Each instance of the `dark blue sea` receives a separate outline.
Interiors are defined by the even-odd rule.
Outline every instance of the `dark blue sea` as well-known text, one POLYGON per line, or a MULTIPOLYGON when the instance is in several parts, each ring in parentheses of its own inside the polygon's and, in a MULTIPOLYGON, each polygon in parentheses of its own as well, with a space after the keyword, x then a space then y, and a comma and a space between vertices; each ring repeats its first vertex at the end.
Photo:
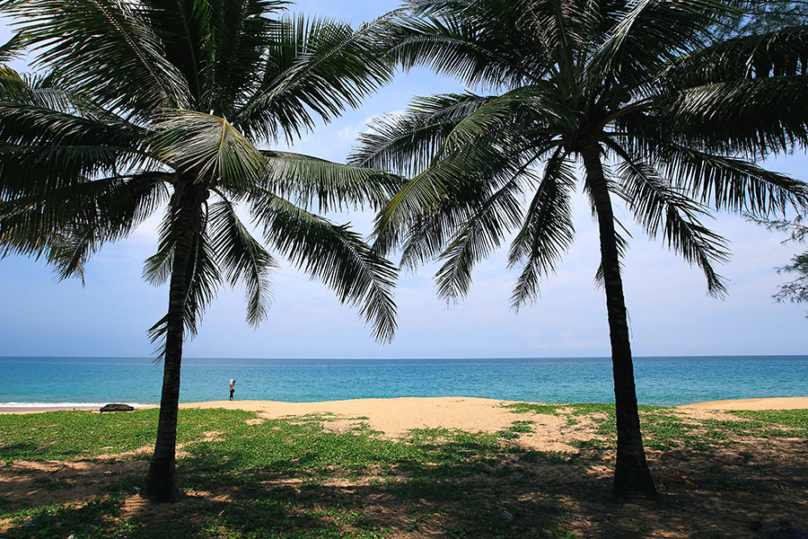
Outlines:
MULTIPOLYGON (((295 402, 325 401, 362 398, 462 396, 549 403, 614 402, 610 359, 604 358, 397 359, 241 359, 185 358, 182 369, 181 403, 227 399, 229 378, 236 378, 236 398, 242 400, 271 400, 295 402)), ((635 357, 635 369, 638 398, 641 404, 666 406, 725 399, 808 396, 808 356, 712 356, 708 357, 635 357)), ((101 404, 111 402, 139 404, 158 404, 163 366, 148 358, 110 358, 0 357, 0 406, 101 404)))

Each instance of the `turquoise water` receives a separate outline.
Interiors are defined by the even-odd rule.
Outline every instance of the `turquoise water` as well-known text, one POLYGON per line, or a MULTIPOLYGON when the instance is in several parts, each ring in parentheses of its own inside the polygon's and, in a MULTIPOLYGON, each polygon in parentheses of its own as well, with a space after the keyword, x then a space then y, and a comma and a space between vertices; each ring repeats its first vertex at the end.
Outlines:
MULTIPOLYGON (((244 400, 274 400, 296 402, 337 400, 361 398, 462 396, 538 402, 613 402, 610 359, 606 358, 432 359, 365 360, 345 359, 202 359, 188 358, 183 361, 181 402, 227 399, 229 378, 236 378, 236 398, 244 400)), ((638 400, 643 404, 666 406, 723 399, 808 396, 808 356, 765 356, 747 357, 727 356, 723 357, 655 357, 635 358, 638 400)), ((0 357, 0 405, 95 404, 122 402, 137 404, 157 404, 161 387, 162 365, 147 358, 92 358, 0 357)))

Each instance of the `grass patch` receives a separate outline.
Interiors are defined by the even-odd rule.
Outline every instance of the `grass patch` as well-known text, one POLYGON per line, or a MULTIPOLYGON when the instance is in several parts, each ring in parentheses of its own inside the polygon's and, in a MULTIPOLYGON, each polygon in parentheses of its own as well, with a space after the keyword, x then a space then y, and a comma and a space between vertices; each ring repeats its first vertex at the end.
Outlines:
POLYGON ((33 537, 40 539, 63 539, 71 535, 77 539, 95 537, 109 537, 119 532, 124 527, 129 527, 116 520, 120 515, 121 499, 97 498, 83 505, 64 506, 58 505, 46 505, 21 511, 11 517, 11 523, 17 525, 12 527, 4 533, 3 537, 9 539, 29 539, 33 537))
POLYGON ((499 438, 510 440, 518 439, 522 433, 532 433, 533 429, 532 425, 534 425, 536 421, 526 420, 513 422, 509 427, 496 433, 499 438))
MULTIPOLYGON (((157 408, 117 414, 100 414, 87 411, 61 411, 36 414, 0 414, 0 460, 8 462, 16 459, 33 460, 61 460, 97 456, 103 454, 118 454, 154 444, 158 415, 157 408)), ((257 414, 249 412, 206 409, 202 410, 180 410, 178 424, 178 443, 183 444, 203 437, 203 433, 212 430, 226 432, 249 419, 256 418, 257 414)))
MULTIPOLYGON (((373 539, 415 536, 470 537, 487 539, 576 537, 575 530, 615 527, 615 534, 652 534, 641 522, 631 529, 603 520, 603 515, 635 516, 632 510, 608 502, 609 483, 591 472, 614 467, 614 405, 591 404, 536 405, 519 403, 506 406, 521 413, 552 414, 575 424, 575 451, 541 451, 506 441, 534 431, 537 420, 519 420, 497 433, 471 433, 453 429, 415 429, 394 441, 362 424, 352 430, 335 432, 328 428, 335 416, 324 414, 258 422, 255 413, 223 410, 180 410, 179 441, 183 445, 177 471, 183 499, 160 518, 124 512, 124 504, 140 485, 144 474, 131 471, 144 462, 129 462, 127 469, 117 470, 115 457, 94 460, 91 475, 80 476, 69 466, 48 471, 8 464, 0 470, 25 483, 26 488, 0 495, 0 535, 8 539, 123 537, 130 539, 229 539, 244 538, 323 539, 340 538, 373 539)), ((668 408, 640 407, 646 446, 658 452, 653 467, 663 490, 687 489, 699 495, 775 497, 781 490, 768 490, 757 466, 764 464, 751 445, 732 449, 730 444, 748 443, 748 436, 768 444, 773 432, 786 433, 791 438, 804 438, 807 411, 736 413, 737 419, 696 420, 668 408), (737 455, 716 462, 717 449, 729 447, 737 455), (696 471, 686 469, 696 459, 709 463, 696 471), (666 459, 670 466, 664 471, 657 467, 666 459)), ((142 410, 126 414, 96 414, 75 411, 0 417, 0 456, 7 464, 19 459, 61 461, 124 453, 152 443, 158 411, 142 410)), ((799 475, 790 470, 786 477, 801 489, 799 475)))
POLYGON ((560 409, 564 408, 566 405, 558 404, 541 404, 520 402, 505 405, 501 405, 505 408, 516 414, 523 414, 530 413, 550 415, 558 415, 560 409))
MULTIPOLYGON (((517 538, 529 536, 528 530, 538 529, 533 516, 521 518, 522 522, 502 520, 500 505, 531 489, 532 465, 568 464, 573 457, 565 454, 545 454, 506 444, 496 434, 467 432, 453 429, 415 429, 399 440, 389 440, 366 426, 335 434, 327 428, 332 417, 326 414, 256 422, 257 414, 237 411, 188 409, 180 411, 178 433, 184 456, 178 460, 179 489, 186 494, 169 521, 157 524, 136 514, 124 516, 122 503, 141 485, 142 475, 110 473, 93 488, 97 497, 88 503, 30 506, 35 497, 0 498, 0 526, 5 526, 4 538, 126 537, 130 539, 333 538, 380 539, 409 531, 445 529, 456 536, 517 538), (399 519, 390 520, 387 510, 378 510, 379 498, 401 508, 399 519), (509 492, 496 490, 508 483, 509 492)), ((127 414, 98 414, 74 412, 0 416, 1 453, 3 460, 63 460, 124 453, 152 443, 158 411, 142 410, 127 414)), ((19 469, 18 476, 29 482, 27 490, 72 499, 75 486, 89 482, 53 472, 19 469)), ((532 431, 533 421, 515 421, 508 430, 516 435, 532 431)), ((114 466, 114 460, 100 460, 97 467, 114 466)), ((553 523, 560 513, 555 512, 547 529, 558 529, 553 523)))

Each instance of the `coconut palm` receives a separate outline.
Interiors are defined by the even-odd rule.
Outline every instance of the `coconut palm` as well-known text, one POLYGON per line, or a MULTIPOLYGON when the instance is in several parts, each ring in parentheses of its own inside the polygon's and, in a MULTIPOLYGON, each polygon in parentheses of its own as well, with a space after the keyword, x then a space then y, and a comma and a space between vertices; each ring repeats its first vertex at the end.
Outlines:
POLYGON ((571 198, 579 185, 587 196, 599 230, 601 264, 596 275, 606 294, 616 404, 617 454, 613 486, 615 495, 656 492, 642 444, 621 268, 627 238, 615 216, 614 203, 619 199, 651 237, 659 237, 678 254, 703 270, 710 295, 724 295, 725 285, 714 266, 728 258, 725 240, 700 223, 711 207, 760 215, 807 203, 808 191, 803 183, 759 167, 746 156, 806 141, 805 28, 713 45, 709 30, 733 14, 725 4, 714 0, 408 0, 389 36, 392 51, 401 67, 424 65, 491 94, 462 93, 417 98, 406 112, 378 119, 349 160, 352 164, 392 170, 413 177, 377 217, 376 246, 381 253, 400 246, 402 266, 414 267, 437 258, 443 262, 436 275, 439 296, 453 303, 469 291, 473 265, 510 240, 509 266, 522 269, 511 299, 515 309, 536 298, 541 280, 549 275, 574 239, 571 198))
POLYGON ((200 317, 222 283, 243 286, 247 294, 247 321, 256 326, 267 314, 270 273, 279 254, 332 288, 342 302, 357 306, 379 340, 390 340, 396 327, 392 288, 396 272, 392 264, 375 254, 349 226, 336 224, 318 214, 356 206, 379 207, 399 185, 395 177, 297 154, 258 148, 284 141, 291 142, 319 121, 328 121, 389 79, 390 73, 375 47, 372 24, 356 30, 331 20, 286 15, 283 1, 265 0, 5 0, 0 5, 3 13, 16 18, 22 41, 36 54, 36 64, 48 77, 28 77, 0 99, 0 241, 6 253, 47 254, 63 278, 79 273, 85 260, 105 243, 123 238, 164 205, 157 252, 145 262, 144 277, 153 284, 170 283, 167 314, 149 330, 159 344, 164 366, 158 433, 143 495, 158 502, 176 498, 174 462, 183 339, 197 330, 200 317))

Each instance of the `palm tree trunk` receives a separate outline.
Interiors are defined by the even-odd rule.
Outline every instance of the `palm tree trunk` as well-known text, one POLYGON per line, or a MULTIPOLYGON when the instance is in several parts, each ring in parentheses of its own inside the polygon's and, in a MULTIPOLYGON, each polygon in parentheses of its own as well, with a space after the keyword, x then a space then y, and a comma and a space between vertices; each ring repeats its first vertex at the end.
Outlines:
POLYGON ((169 291, 169 305, 166 320, 167 328, 164 358, 164 371, 157 436, 154 451, 142 491, 141 496, 157 503, 176 501, 177 495, 175 469, 175 459, 182 350, 184 338, 184 312, 188 286, 187 276, 194 240, 193 215, 196 209, 194 190, 188 187, 180 196, 178 224, 180 228, 173 257, 169 291))
POLYGON ((597 143, 589 143, 581 151, 587 176, 587 182, 598 220, 601 252, 601 261, 605 287, 612 356, 617 429, 617 453, 613 489, 613 495, 620 497, 635 493, 653 496, 656 491, 645 456, 639 418, 626 308, 621 275, 613 212, 609 192, 600 157, 600 151, 597 143))

